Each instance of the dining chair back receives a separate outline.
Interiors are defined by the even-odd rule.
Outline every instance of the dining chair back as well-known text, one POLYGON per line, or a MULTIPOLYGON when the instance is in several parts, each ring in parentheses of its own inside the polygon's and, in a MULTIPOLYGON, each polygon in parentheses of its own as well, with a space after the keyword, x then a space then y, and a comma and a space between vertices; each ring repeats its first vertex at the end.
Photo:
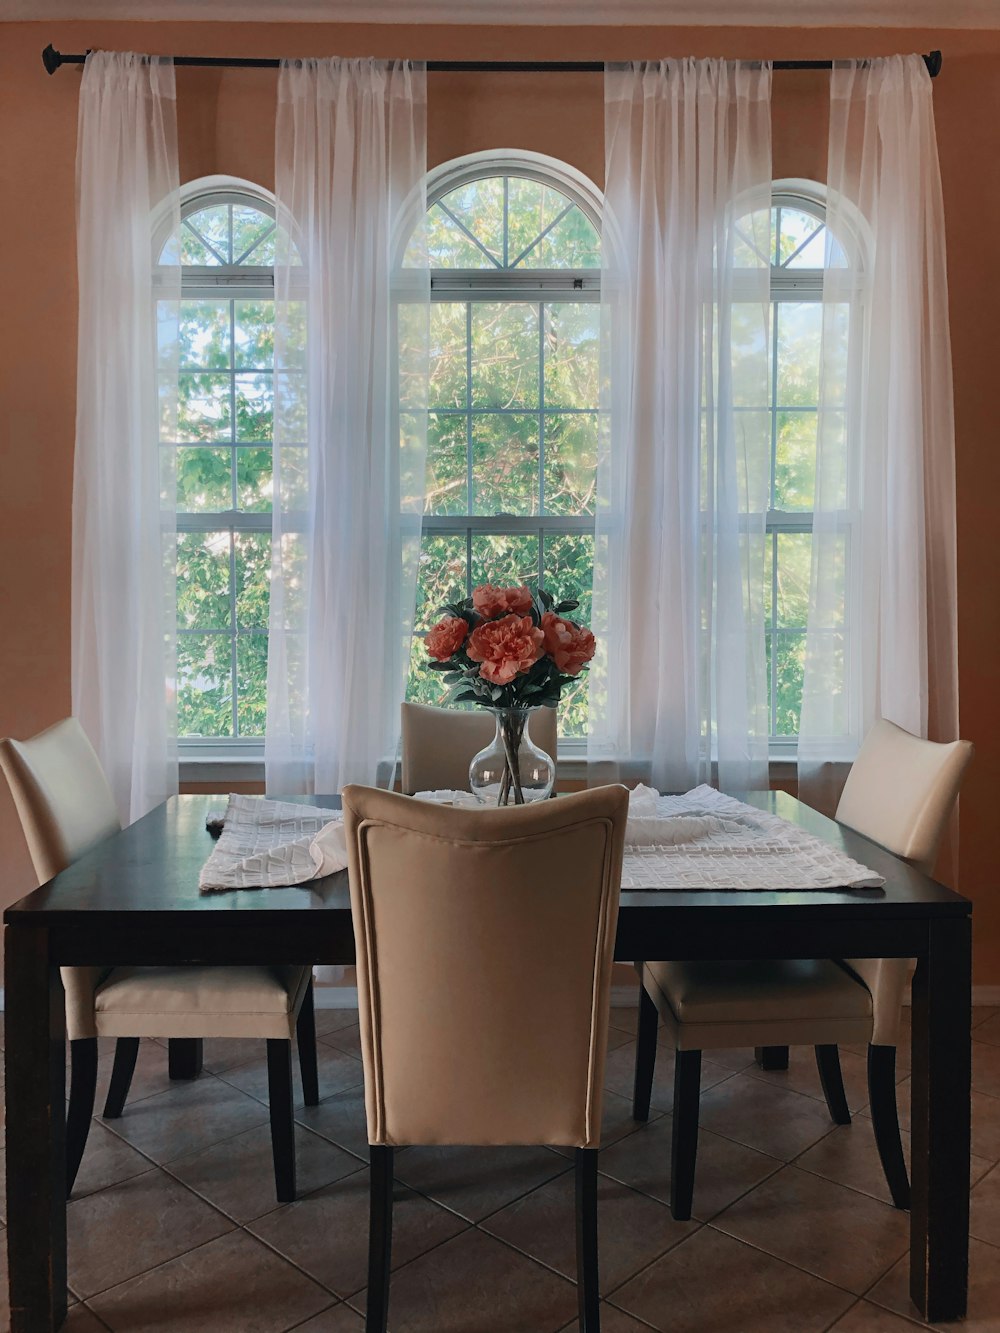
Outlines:
POLYGON ((355 937, 368 1135, 372 1154, 372 1222, 367 1329, 384 1333, 387 1315, 393 1148, 402 1145, 551 1145, 577 1148, 581 1328, 597 1330, 596 1150, 599 1146, 609 1001, 628 795, 623 787, 598 788, 558 800, 518 808, 471 810, 416 802, 390 792, 351 786, 342 792, 355 937))
POLYGON ((960 740, 941 744, 917 737, 886 720, 878 720, 870 730, 851 769, 835 814, 838 820, 909 861, 926 874, 932 874, 942 836, 951 817, 964 773, 975 752, 971 742, 960 740))
MULTIPOLYGON (((495 718, 483 708, 468 710, 444 708, 405 702, 401 708, 401 726, 402 746, 401 767, 402 789, 407 795, 426 790, 467 790, 469 785, 469 766, 475 755, 489 744, 495 733, 495 718)), ((557 761, 557 709, 544 707, 532 711, 529 723, 529 733, 533 742, 557 761)))
POLYGON ((69 716, 26 741, 0 739, 0 768, 5 773, 24 832, 38 882, 44 884, 97 843, 121 828, 113 796, 98 757, 78 720, 69 716))

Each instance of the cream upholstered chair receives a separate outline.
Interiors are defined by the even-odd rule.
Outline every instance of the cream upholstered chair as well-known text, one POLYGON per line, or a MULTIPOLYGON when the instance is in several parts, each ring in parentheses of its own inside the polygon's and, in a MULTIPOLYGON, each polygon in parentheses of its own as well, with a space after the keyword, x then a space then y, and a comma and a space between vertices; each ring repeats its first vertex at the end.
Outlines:
MULTIPOLYGON (((664 1022, 676 1048, 671 1203, 675 1218, 690 1218, 697 1144, 701 1050, 733 1046, 780 1047, 813 1044, 827 1104, 836 1123, 850 1122, 840 1069, 838 1043, 867 1042, 870 1107, 877 1147, 895 1206, 909 1208, 909 1185, 900 1138, 896 1100, 895 1055, 902 1004, 913 963, 905 959, 851 959, 755 963, 642 963, 634 1107, 635 1118, 647 1119, 656 1052, 658 1016, 664 1022)), ((930 873, 973 749, 967 741, 939 744, 917 738, 886 721, 878 721, 868 735, 853 766, 837 810, 837 819, 930 873)))
MULTIPOLYGON (((495 733, 495 721, 491 714, 482 708, 466 711, 404 702, 401 708, 401 730, 402 744, 401 767, 402 791, 410 796, 418 791, 446 789, 463 791, 469 788, 469 766, 475 755, 491 742, 495 733)), ((529 723, 529 731, 532 741, 557 761, 557 709, 544 707, 533 711, 529 723)))
POLYGON ((372 1170, 367 1333, 385 1333, 388 1310, 394 1147, 418 1144, 541 1144, 576 1148, 578 1267, 581 1329, 599 1331, 596 1192, 609 1000, 628 794, 623 787, 598 788, 563 799, 514 808, 473 810, 437 806, 384 791, 348 786, 343 794, 357 963, 361 1037, 372 1170))
MULTIPOLYGON (((170 1077, 191 1077, 200 1070, 201 1039, 208 1037, 264 1038, 267 1043, 270 1111, 277 1197, 281 1203, 295 1199, 294 1121, 290 1041, 297 1035, 305 1103, 319 1103, 310 968, 296 967, 71 968, 62 969, 71 1057, 71 1081, 67 1125, 67 1194, 71 1193, 85 1148, 95 1100, 99 1037, 117 1037, 114 1067, 104 1112, 106 1119, 122 1115, 142 1036, 170 1039, 170 1077)), ((25 742, 0 740, 0 763, 12 792, 39 884, 49 880, 120 827, 114 800, 97 756, 78 721, 69 717, 25 742)))

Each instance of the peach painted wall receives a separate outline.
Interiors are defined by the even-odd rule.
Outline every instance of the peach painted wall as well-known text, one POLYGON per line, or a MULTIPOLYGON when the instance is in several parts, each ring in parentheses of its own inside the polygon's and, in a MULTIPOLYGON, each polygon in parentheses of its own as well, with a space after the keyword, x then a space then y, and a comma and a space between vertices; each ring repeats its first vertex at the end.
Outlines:
MULTIPOLYGON (((250 55, 363 54, 420 58, 609 59, 683 54, 781 58, 847 56, 943 48, 945 68, 934 89, 947 215, 957 426, 962 734, 976 741, 977 755, 962 801, 961 888, 975 900, 976 979, 1000 985, 1000 898, 993 846, 992 796, 1000 787, 1000 604, 996 572, 1000 557, 1000 443, 997 428, 1000 286, 993 234, 1000 210, 1000 33, 856 30, 567 28, 553 29, 63 22, 0 25, 0 196, 3 200, 4 310, 0 338, 0 734, 28 735, 69 712, 70 515, 74 426, 76 285, 74 241, 74 161, 79 73, 68 68, 49 79, 38 57, 46 42, 68 52, 100 47, 170 53, 250 55)), ((429 165, 469 151, 502 147, 532 149, 568 160, 600 184, 603 176, 602 83, 598 75, 476 75, 432 75, 429 96, 429 165)), ((268 71, 179 70, 177 82, 182 179, 226 172, 272 186, 275 75, 268 71)), ((776 74, 773 106, 775 175, 824 178, 827 77, 820 72, 776 74)), ((31 871, 6 791, 0 793, 0 902, 11 901, 32 886, 31 871)))

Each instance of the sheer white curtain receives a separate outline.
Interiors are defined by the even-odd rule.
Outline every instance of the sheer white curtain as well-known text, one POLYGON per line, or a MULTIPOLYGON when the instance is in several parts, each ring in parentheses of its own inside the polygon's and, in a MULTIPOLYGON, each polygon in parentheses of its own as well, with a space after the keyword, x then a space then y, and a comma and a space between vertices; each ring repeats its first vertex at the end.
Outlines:
POLYGON ((287 238, 276 262, 274 499, 265 780, 269 791, 335 793, 347 782, 387 782, 393 769, 408 661, 421 521, 426 433, 426 368, 429 316, 429 275, 426 265, 410 270, 405 293, 393 287, 401 249, 413 228, 422 229, 426 205, 426 80, 422 64, 324 59, 284 62, 280 71, 276 141, 276 196, 287 238), (398 406, 401 386, 406 409, 401 426, 398 406))
POLYGON ((594 624, 600 647, 591 680, 590 755, 596 780, 633 774, 669 791, 711 780, 714 752, 721 786, 736 789, 766 785, 768 722, 764 624, 765 527, 769 488, 770 446, 768 411, 769 244, 771 195, 770 66, 687 59, 607 67, 605 79, 606 191, 602 285, 603 426, 599 459, 595 557, 594 624))
POLYGON ((180 265, 168 265, 154 274, 154 235, 172 237, 179 228, 174 70, 171 60, 128 53, 92 52, 87 58, 80 91, 77 163, 77 227, 79 294, 76 443, 73 502, 72 614, 72 706, 106 768, 124 823, 136 819, 177 790, 176 726, 167 682, 173 677, 174 603, 174 481, 169 450, 160 459, 158 417, 168 426, 176 405, 177 322, 180 290, 180 265))
POLYGON ((871 724, 881 716, 920 736, 949 741, 958 735, 954 438, 943 209, 930 78, 920 55, 835 64, 832 72, 828 178, 828 266, 825 277, 818 453, 810 604, 799 749, 800 794, 823 809, 834 809, 846 768, 871 724), (846 268, 832 254, 835 236, 851 251, 846 268))

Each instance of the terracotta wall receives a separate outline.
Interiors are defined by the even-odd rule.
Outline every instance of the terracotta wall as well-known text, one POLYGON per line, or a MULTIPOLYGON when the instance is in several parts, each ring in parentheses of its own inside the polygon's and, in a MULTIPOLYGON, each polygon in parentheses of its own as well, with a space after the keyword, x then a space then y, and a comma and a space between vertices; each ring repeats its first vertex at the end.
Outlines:
MULTIPOLYGON (((74 156, 79 72, 69 68, 47 77, 38 56, 47 41, 65 51, 102 47, 170 53, 251 55, 342 54, 452 58, 605 59, 685 54, 783 58, 846 56, 942 48, 945 68, 934 89, 947 214, 958 455, 962 733, 977 742, 977 755, 962 802, 961 888, 976 900, 977 981, 1000 985, 1000 893, 996 892, 992 798, 1000 784, 1000 715, 994 702, 1000 663, 1000 601, 998 597, 1000 454, 997 437, 998 283, 993 234, 1000 212, 1000 33, 765 29, 526 29, 289 25, 65 23, 0 24, 0 187, 3 203, 3 315, 0 334, 0 734, 27 735, 69 712, 69 577, 75 362, 74 156)), ((600 183, 603 175, 602 83, 598 75, 476 75, 432 75, 429 96, 429 164, 475 150, 502 147, 531 149, 566 159, 600 183)), ((221 172, 272 185, 275 75, 267 71, 179 70, 178 99, 182 179, 221 172)), ((773 111, 775 174, 823 178, 825 167, 827 77, 819 72, 776 74, 773 111)), ((31 871, 5 791, 0 794, 0 902, 12 900, 31 886, 31 871)))

